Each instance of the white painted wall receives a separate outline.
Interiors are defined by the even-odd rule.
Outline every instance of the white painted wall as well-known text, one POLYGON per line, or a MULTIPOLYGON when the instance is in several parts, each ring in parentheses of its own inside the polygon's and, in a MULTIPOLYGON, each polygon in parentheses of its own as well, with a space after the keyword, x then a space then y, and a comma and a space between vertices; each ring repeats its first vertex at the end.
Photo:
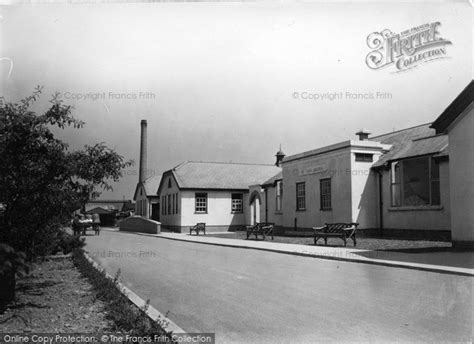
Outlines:
POLYGON ((194 225, 199 222, 205 222, 207 226, 222 226, 239 225, 244 226, 249 223, 248 193, 243 193, 243 213, 234 214, 231 210, 231 196, 233 192, 229 191, 207 191, 208 197, 208 210, 207 214, 195 213, 195 192, 207 192, 204 190, 193 191, 185 190, 181 192, 181 221, 180 226, 189 226, 194 225))
POLYGON ((474 108, 472 103, 454 124, 448 129, 449 145, 449 163, 450 183, 451 191, 450 195, 451 209, 451 228, 453 241, 474 241, 474 114, 473 116, 474 108))
POLYGON ((162 186, 159 197, 160 201, 160 220, 163 226, 181 226, 182 220, 181 216, 182 212, 182 195, 180 190, 174 179, 170 174, 164 178, 162 186), (163 210, 164 203, 163 202, 163 197, 168 197, 168 195, 171 195, 171 201, 174 193, 178 199, 178 210, 177 214, 164 213, 163 210), (168 186, 168 181, 172 182, 171 183, 171 187, 168 186))
POLYGON ((368 150, 352 149, 351 152, 351 175, 352 221, 359 223, 359 228, 364 229, 370 229, 377 228, 378 197, 377 178, 376 172, 371 170, 371 166, 379 159, 382 154, 381 151, 368 150), (368 153, 373 154, 373 162, 364 162, 356 161, 355 154, 358 153, 368 153))
POLYGON ((135 214, 143 217, 148 218, 151 213, 149 202, 144 188, 141 184, 137 191, 137 195, 135 209, 135 214))

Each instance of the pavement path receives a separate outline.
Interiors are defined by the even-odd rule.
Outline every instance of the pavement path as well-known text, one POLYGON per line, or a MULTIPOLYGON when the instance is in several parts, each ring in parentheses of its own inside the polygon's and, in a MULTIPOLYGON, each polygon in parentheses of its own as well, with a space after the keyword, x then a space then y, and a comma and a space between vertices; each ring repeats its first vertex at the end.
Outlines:
POLYGON ((112 275, 120 268, 122 282, 144 299, 150 299, 151 304, 188 332, 215 332, 217 343, 257 343, 351 341, 471 341, 473 324, 472 277, 373 265, 303 257, 249 249, 223 247, 120 232, 103 231, 99 237, 88 236, 86 251, 112 275))

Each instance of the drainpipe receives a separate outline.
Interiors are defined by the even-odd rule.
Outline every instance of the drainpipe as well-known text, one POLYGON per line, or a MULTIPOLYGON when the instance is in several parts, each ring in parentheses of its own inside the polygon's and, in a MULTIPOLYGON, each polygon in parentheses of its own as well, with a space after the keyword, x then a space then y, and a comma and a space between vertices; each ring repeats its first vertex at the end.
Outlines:
POLYGON ((268 223, 268 195, 267 190, 268 192, 267 188, 264 189, 265 199, 265 222, 268 223))
POLYGON ((383 177, 383 172, 379 170, 376 172, 378 173, 379 189, 379 221, 381 236, 383 236, 384 229, 383 218, 383 180, 382 175, 383 177))

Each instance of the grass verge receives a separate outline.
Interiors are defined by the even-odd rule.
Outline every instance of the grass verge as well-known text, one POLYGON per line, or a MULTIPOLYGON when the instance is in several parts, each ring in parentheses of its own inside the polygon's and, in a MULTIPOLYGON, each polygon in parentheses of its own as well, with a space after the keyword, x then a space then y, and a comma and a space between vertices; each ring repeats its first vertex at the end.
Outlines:
POLYGON ((110 330, 114 331, 129 334, 133 336, 166 336, 171 340, 172 333, 166 330, 167 322, 163 319, 158 319, 155 321, 149 318, 146 312, 149 305, 149 299, 143 309, 141 309, 131 303, 129 299, 124 295, 119 284, 120 269, 113 279, 109 278, 104 271, 97 270, 85 256, 83 249, 77 249, 73 251, 73 261, 76 266, 84 277, 86 277, 93 286, 96 292, 96 297, 105 303, 105 309, 107 316, 113 323, 115 327, 110 330))

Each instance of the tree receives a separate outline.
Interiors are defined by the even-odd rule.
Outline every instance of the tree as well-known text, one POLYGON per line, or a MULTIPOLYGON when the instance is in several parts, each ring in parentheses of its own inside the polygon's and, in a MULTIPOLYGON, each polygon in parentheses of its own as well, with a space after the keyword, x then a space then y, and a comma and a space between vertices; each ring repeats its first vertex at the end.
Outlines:
POLYGON ((0 205, 3 209, 0 213, 0 243, 4 244, 0 249, 7 247, 8 254, 0 255, 0 278, 10 278, 15 275, 18 264, 8 263, 3 257, 8 256, 18 258, 11 250, 25 253, 25 258, 30 261, 39 256, 47 255, 53 250, 62 227, 70 218, 74 211, 81 208, 89 199, 97 197, 100 189, 112 189, 109 181, 120 181, 122 169, 132 165, 134 161, 125 161, 123 157, 102 143, 87 145, 80 151, 69 151, 68 145, 55 137, 51 129, 55 127, 63 129, 67 127, 82 128, 85 124, 71 115, 72 107, 64 104, 57 95, 53 95, 49 109, 43 114, 39 115, 29 109, 40 96, 42 88, 38 86, 32 95, 22 100, 19 104, 7 103, 0 107, 0 205))

